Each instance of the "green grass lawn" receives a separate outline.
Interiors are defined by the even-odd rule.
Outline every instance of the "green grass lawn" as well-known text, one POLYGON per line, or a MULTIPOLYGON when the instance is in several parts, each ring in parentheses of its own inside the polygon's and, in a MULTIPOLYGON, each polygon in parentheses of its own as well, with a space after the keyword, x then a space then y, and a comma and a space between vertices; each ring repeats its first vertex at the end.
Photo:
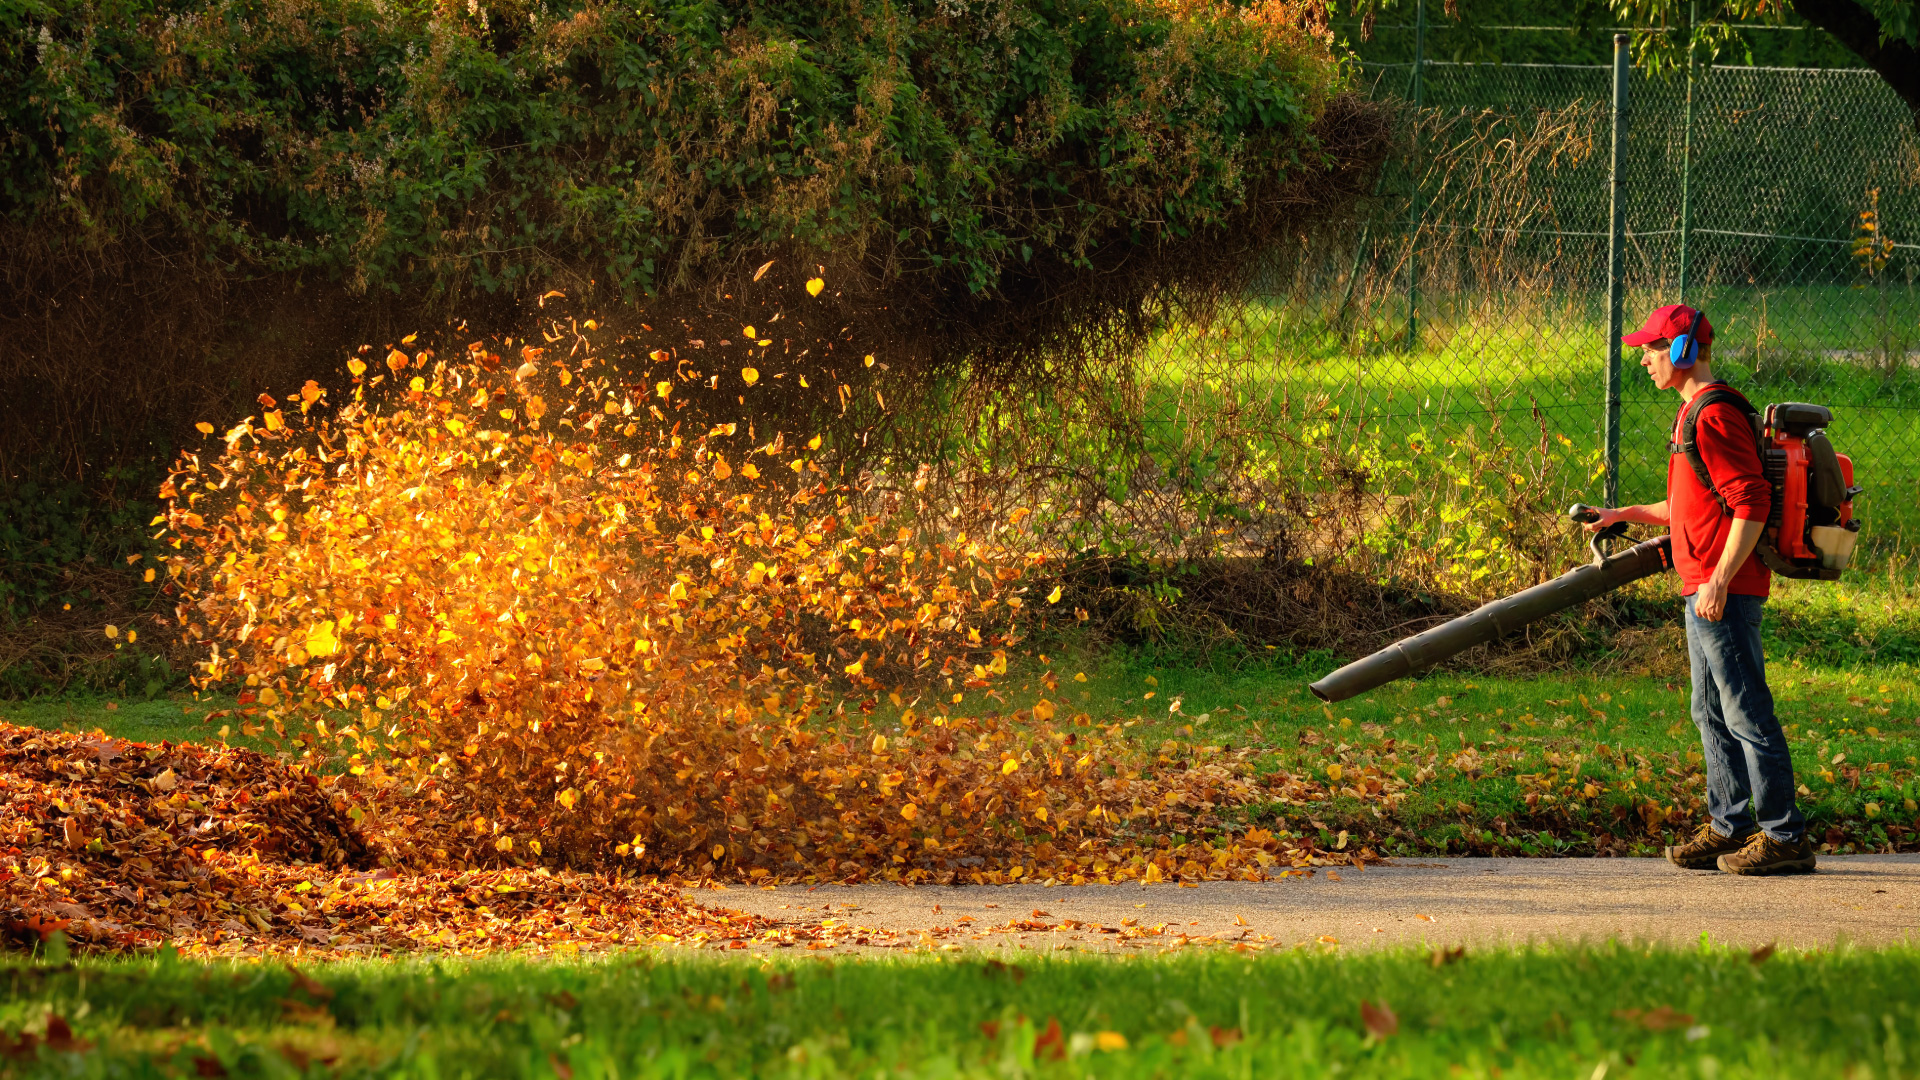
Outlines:
POLYGON ((189 963, 162 957, 4 970, 10 989, 0 1006, 0 1030, 46 1032, 50 1014, 65 1022, 73 1040, 19 1052, 6 1061, 10 1075, 60 1077, 478 1077, 965 1076, 1634 1077, 1909 1076, 1920 1031, 1920 954, 1909 948, 1782 953, 1768 958, 1704 945, 1674 952, 1625 946, 1473 952, 1446 963, 1410 950, 1344 956, 1316 949, 1254 956, 1220 952, 1107 959, 1032 955, 813 960, 712 959, 640 952, 571 961, 418 959, 316 965, 297 972, 276 963, 189 963))

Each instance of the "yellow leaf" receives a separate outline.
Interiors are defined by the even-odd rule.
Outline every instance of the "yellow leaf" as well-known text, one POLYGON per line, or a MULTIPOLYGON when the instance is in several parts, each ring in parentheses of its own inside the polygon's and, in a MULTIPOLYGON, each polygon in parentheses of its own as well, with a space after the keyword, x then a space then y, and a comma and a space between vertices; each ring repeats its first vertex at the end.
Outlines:
POLYGON ((145 572, 143 578, 144 581, 150 583, 155 580, 156 572, 154 568, 148 568, 145 572))
POLYGON ((864 670, 864 661, 857 661, 845 667, 845 673, 852 676, 858 676, 863 674, 864 670))
POLYGON ((810 450, 818 450, 822 441, 822 436, 816 435, 810 439, 807 445, 810 450))
POLYGON ((1327 774, 1330 781, 1337 783, 1341 780, 1344 774, 1342 766, 1338 763, 1330 764, 1327 770, 1327 774))
POLYGON ((864 366, 871 367, 875 364, 875 357, 871 354, 867 354, 864 358, 864 366))
POLYGON ((1046 599, 1049 604, 1055 604, 1060 600, 1063 594, 1063 587, 1057 585, 1048 595, 1046 599))
POLYGON ((526 414, 531 418, 537 420, 544 416, 547 411, 547 405, 542 397, 536 395, 528 399, 525 406, 526 414))
POLYGON ((305 651, 311 656, 331 656, 338 650, 338 642, 335 633, 335 623, 331 621, 321 621, 308 630, 305 640, 305 651))
POLYGON ((1144 881, 1151 883, 1157 883, 1165 881, 1165 873, 1157 863, 1149 863, 1144 881))
POLYGON ((271 707, 279 704, 279 695, 273 687, 263 687, 258 691, 257 698, 260 705, 271 707))
POLYGON ((513 841, 511 837, 503 836, 496 841, 495 846, 496 850, 503 852, 510 852, 513 847, 513 841))
POLYGON ((356 358, 349 360, 347 366, 351 374, 357 377, 362 376, 367 369, 367 365, 362 361, 356 358))
POLYGON ((759 471, 753 463, 750 462, 743 464, 740 470, 742 476, 748 479, 756 479, 760 476, 759 471))
POLYGON ((1035 703, 1032 710, 1033 716, 1036 721, 1044 722, 1053 718, 1056 713, 1056 707, 1049 701, 1043 699, 1035 703))
POLYGON ((1020 764, 1018 759, 1010 758, 1003 762, 1001 769, 1002 773, 1009 775, 1018 769, 1020 764))
POLYGON ((755 385, 759 378, 759 372, 754 368, 749 366, 742 369, 741 374, 744 382, 749 386, 755 385))
POLYGON ((882 754, 887 750, 888 742, 884 734, 876 734, 872 740, 871 749, 874 754, 882 754))
POLYGON ((810 295, 816 297, 823 291, 825 284, 822 278, 816 277, 807 281, 806 285, 806 289, 810 295))
POLYGON ((211 435, 215 430, 213 426, 209 423, 202 421, 195 424, 196 429, 205 435, 211 435))
POLYGON ((424 392, 426 389, 426 383, 423 377, 416 376, 411 379, 409 383, 409 389, 414 392, 424 392))
POLYGON ((658 397, 664 399, 668 397, 671 389, 671 383, 663 380, 656 383, 655 389, 658 397))
POLYGON ((916 804, 909 803, 902 807, 900 813, 902 818, 908 821, 915 821, 919 812, 916 804))
POLYGON ((284 422, 281 411, 276 410, 269 410, 263 415, 267 429, 271 431, 278 431, 284 429, 284 422))
POLYGON ((109 623, 105 628, 105 636, 110 639, 117 638, 120 632, 118 626, 109 623))
POLYGON ((392 350, 386 358, 387 366, 396 373, 404 369, 409 364, 409 358, 403 353, 398 350, 392 350))
POLYGON ((754 339, 758 336, 754 327, 750 325, 743 328, 742 336, 747 339, 754 339))
POLYGON ((557 800, 565 809, 570 810, 574 807, 578 797, 578 792, 572 788, 567 788, 559 793, 556 797, 557 800))

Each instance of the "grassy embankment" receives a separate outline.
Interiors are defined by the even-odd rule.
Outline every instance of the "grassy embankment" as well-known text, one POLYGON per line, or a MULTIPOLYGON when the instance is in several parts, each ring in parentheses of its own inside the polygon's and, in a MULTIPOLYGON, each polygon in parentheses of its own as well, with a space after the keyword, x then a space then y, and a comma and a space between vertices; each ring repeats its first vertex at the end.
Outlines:
POLYGON ((1910 1075, 1920 1000, 1920 956, 1908 948, 1757 955, 1704 945, 1699 950, 1584 949, 1474 952, 1449 963, 1407 950, 1344 956, 1316 950, 1248 957, 1222 953, 1112 959, 917 957, 833 962, 687 959, 628 953, 592 960, 373 961, 290 969, 256 963, 187 964, 164 956, 2 972, 11 989, 0 1005, 0 1029, 44 1032, 57 1014, 71 1037, 12 1058, 12 1075, 49 1076, 624 1077, 643 1076, 1423 1076, 1505 1077, 1910 1075))

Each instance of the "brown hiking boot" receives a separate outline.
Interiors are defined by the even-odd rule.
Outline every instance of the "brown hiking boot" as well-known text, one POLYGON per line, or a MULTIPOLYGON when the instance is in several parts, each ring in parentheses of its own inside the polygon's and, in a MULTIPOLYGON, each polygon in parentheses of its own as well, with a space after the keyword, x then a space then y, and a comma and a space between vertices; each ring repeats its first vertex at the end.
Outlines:
POLYGON ((1766 875, 1812 873, 1816 863, 1813 845, 1805 836, 1794 842, 1782 842, 1759 832, 1738 852, 1721 856, 1717 862, 1719 869, 1729 873, 1748 875, 1766 875))
POLYGON ((1699 826, 1694 839, 1686 843, 1664 848, 1664 854, 1668 861, 1681 868, 1696 870, 1716 870, 1720 856, 1738 853, 1753 836, 1761 835, 1757 828, 1735 837, 1724 836, 1713 829, 1711 823, 1704 823, 1699 826))

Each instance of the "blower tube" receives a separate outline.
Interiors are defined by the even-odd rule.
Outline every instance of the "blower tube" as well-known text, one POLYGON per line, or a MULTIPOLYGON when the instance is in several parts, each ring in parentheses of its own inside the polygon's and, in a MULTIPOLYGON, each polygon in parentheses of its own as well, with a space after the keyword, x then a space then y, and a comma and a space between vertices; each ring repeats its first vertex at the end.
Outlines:
MULTIPOLYGON (((1592 537, 1593 562, 1575 568, 1553 580, 1487 604, 1473 612, 1403 640, 1345 666, 1309 686, 1313 694, 1326 703, 1342 701, 1431 666, 1472 647, 1495 640, 1526 625, 1672 567, 1671 537, 1664 535, 1610 556, 1604 544, 1623 535, 1626 523, 1617 523, 1592 537)), ((1568 513, 1575 521, 1593 521, 1598 512, 1577 503, 1568 513)))

